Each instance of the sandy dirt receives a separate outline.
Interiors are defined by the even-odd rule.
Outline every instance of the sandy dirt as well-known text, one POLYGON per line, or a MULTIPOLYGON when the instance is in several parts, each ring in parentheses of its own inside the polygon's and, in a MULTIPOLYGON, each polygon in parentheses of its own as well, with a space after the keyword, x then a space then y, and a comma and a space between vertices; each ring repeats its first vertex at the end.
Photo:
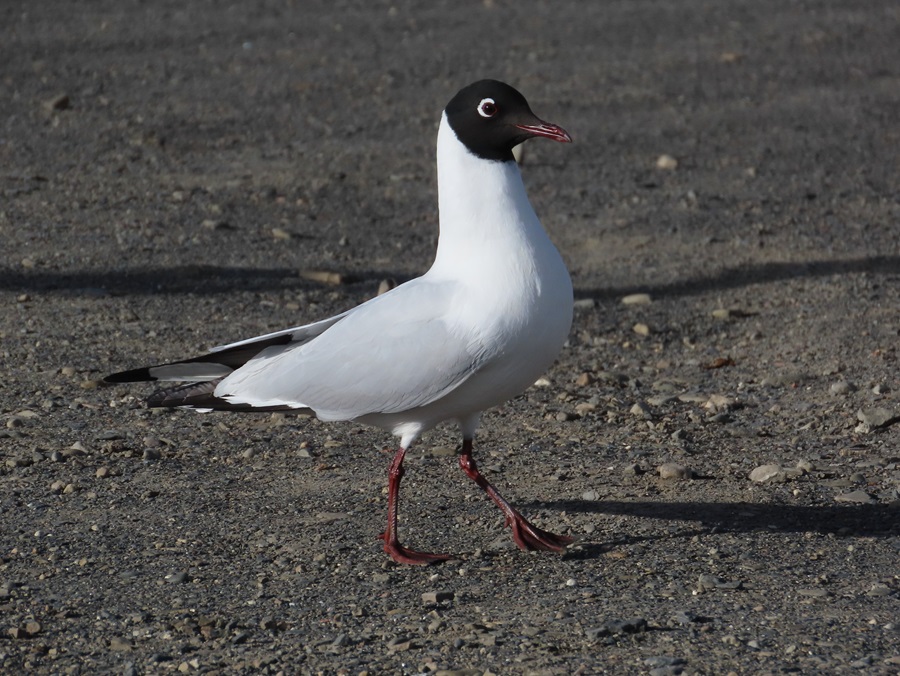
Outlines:
POLYGON ((595 674, 892 674, 900 672, 900 223, 900 6, 893 0, 817 2, 577 2, 361 3, 67 2, 48 0, 0 7, 0 364, 0 672, 12 674, 316 673, 595 674), (457 432, 448 426, 426 434, 408 458, 401 529, 410 546, 460 554, 452 563, 423 568, 395 566, 381 551, 391 437, 377 430, 290 416, 147 411, 141 403, 151 386, 103 386, 102 376, 328 316, 372 297, 383 279, 406 280, 428 269, 436 242, 435 132, 442 107, 460 87, 484 76, 506 80, 524 92, 537 114, 568 129, 575 144, 528 144, 522 169, 533 203, 572 271, 578 305, 570 342, 543 382, 485 416, 475 452, 489 478, 540 526, 578 538, 565 555, 516 551, 500 514, 456 466, 457 432))

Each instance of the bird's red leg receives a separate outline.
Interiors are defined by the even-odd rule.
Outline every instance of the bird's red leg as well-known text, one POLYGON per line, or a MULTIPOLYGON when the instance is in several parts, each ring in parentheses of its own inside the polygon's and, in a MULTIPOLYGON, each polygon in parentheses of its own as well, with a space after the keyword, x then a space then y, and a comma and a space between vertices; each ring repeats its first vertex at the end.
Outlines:
POLYGON ((450 559, 449 555, 421 552, 407 548, 400 544, 397 533, 398 519, 398 508, 400 483, 404 473, 403 464, 406 448, 401 447, 394 456, 389 471, 388 498, 388 521, 386 529, 380 536, 384 543, 384 550, 394 561, 404 564, 420 565, 433 563, 450 559))
POLYGON ((558 535, 538 528, 532 524, 508 502, 478 470, 472 454, 473 443, 471 439, 464 439, 462 450, 459 460, 460 466, 467 475, 481 487, 500 508, 506 516, 506 525, 512 526, 514 543, 522 550, 540 550, 561 551, 565 546, 573 541, 570 537, 558 535))

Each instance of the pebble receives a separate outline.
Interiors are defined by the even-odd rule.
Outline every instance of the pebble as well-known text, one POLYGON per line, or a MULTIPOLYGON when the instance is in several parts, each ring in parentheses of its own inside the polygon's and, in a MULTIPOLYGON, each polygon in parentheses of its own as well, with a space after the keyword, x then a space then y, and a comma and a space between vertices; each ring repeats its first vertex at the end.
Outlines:
POLYGON ((630 413, 635 416, 645 419, 648 419, 652 418, 650 408, 645 403, 641 402, 636 402, 630 409, 630 413))
POLYGON ((686 663, 685 659, 668 656, 652 656, 644 659, 644 665, 650 668, 649 674, 652 676, 666 676, 671 675, 676 676, 683 673, 683 668, 686 663))
POLYGON ((600 495, 597 490, 588 490, 583 492, 581 496, 583 500, 588 501, 595 501, 599 499, 600 495))
POLYGON ((874 583, 870 589, 866 593, 867 596, 876 597, 888 596, 892 595, 892 590, 887 584, 881 583, 874 583))
POLYGON ((727 581, 715 576, 708 574, 701 574, 698 579, 697 585, 694 593, 698 593, 710 590, 717 589, 729 590, 740 589, 742 585, 742 581, 727 581))
POLYGON ((442 603, 445 601, 451 601, 456 597, 453 591, 440 591, 436 592, 424 592, 421 596, 423 605, 433 605, 442 603))
POLYGON ((44 107, 47 112, 66 110, 70 107, 71 101, 68 94, 62 93, 64 94, 59 94, 45 102, 44 107))
POLYGON ((182 584, 188 582, 188 574, 185 572, 176 572, 168 575, 164 578, 167 583, 172 584, 182 584))
POLYGON ((595 640, 601 637, 620 634, 631 634, 644 632, 648 630, 649 626, 647 620, 642 617, 637 617, 627 620, 621 620, 615 619, 606 621, 602 626, 585 629, 585 634, 589 640, 595 640))
POLYGON ((772 464, 767 464, 756 467, 749 473, 749 480, 760 483, 772 481, 779 481, 784 479, 785 475, 784 471, 780 465, 772 464))
POLYGON ((730 309, 722 308, 711 311, 711 316, 717 319, 727 320, 731 318, 733 314, 730 309))
POLYGON ((383 295, 397 286, 397 281, 391 278, 380 280, 380 282, 377 291, 377 296, 383 295))
POLYGON ((98 478, 105 478, 109 476, 110 472, 109 468, 104 466, 97 469, 94 475, 98 478))
POLYGON ((708 410, 712 413, 719 413, 728 411, 732 409, 736 403, 734 399, 725 395, 713 394, 707 400, 704 404, 704 408, 708 410))
POLYGON ((858 490, 835 496, 835 501, 844 503, 863 504, 869 504, 875 502, 874 498, 870 494, 863 490, 858 490))
POLYGON ((632 330, 637 334, 643 336, 650 336, 651 330, 647 324, 639 322, 633 325, 632 330))
POLYGON ((576 379, 574 384, 578 387, 585 387, 590 385, 593 383, 593 379, 590 373, 586 372, 582 372, 576 379))
POLYGON ((298 273, 300 277, 309 281, 317 282, 323 284, 335 286, 341 285, 345 283, 345 279, 343 275, 339 273, 316 270, 310 270, 298 273))
POLYGON ((652 301, 650 294, 644 293, 637 293, 633 294, 627 295, 620 300, 624 305, 643 305, 651 303, 652 301))
POLYGON ((815 467, 814 463, 807 459, 800 459, 797 463, 796 467, 804 473, 808 473, 814 471, 815 467))
POLYGON ((129 642, 118 637, 113 637, 110 641, 109 650, 116 652, 128 652, 132 651, 133 647, 129 642))
POLYGON ((661 479, 670 480, 687 480, 692 479, 694 475, 693 471, 689 468, 677 463, 664 463, 657 468, 657 470, 661 479))
POLYGON ((875 429, 885 427, 900 419, 900 416, 895 415, 892 411, 882 407, 872 407, 874 408, 860 409, 857 413, 857 418, 861 423, 854 429, 858 433, 868 433, 875 429))
POLYGON ((145 461, 153 461, 161 459, 161 451, 157 448, 144 448, 142 455, 142 459, 145 461))
POLYGON ((271 232, 272 236, 277 240, 289 240, 292 238, 292 234, 288 231, 282 228, 276 227, 272 227, 271 232))
POLYGON ((678 165, 677 159, 670 155, 666 154, 661 154, 656 161, 656 166, 658 169, 670 171, 677 169, 678 165))
POLYGON ((829 389, 832 394, 839 395, 845 395, 851 392, 853 389, 852 385, 846 380, 841 380, 831 384, 829 389))

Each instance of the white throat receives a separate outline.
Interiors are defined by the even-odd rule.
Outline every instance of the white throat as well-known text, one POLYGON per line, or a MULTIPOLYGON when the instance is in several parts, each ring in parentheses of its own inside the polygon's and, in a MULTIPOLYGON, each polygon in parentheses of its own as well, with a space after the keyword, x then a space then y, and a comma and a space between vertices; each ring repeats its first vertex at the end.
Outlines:
POLYGON ((429 275, 456 277, 477 271, 477 266, 488 259, 495 265, 506 253, 520 260, 535 254, 534 249, 552 246, 529 202, 517 163, 486 160, 475 155, 457 138, 444 113, 438 133, 437 155, 440 225, 440 234, 435 262, 429 275))

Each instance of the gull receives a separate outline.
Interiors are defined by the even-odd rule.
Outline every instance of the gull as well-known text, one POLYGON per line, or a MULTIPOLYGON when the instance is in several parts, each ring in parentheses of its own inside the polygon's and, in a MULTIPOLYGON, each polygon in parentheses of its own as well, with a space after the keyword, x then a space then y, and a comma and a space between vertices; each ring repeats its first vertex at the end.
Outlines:
POLYGON ((402 545, 398 535, 398 509, 404 457, 411 444, 424 432, 446 421, 457 423, 462 436, 459 466, 501 509, 519 549, 562 551, 573 539, 537 528, 512 506, 480 472, 473 456, 473 440, 483 412, 522 393, 554 362, 566 340, 572 323, 573 291, 567 268, 531 206, 512 149, 534 136, 569 143, 572 139, 562 127, 539 120, 517 89, 496 80, 480 80, 461 89, 443 110, 437 138, 437 167, 439 202, 439 240, 433 265, 422 275, 343 313, 323 320, 221 346, 199 357, 111 374, 106 382, 179 381, 183 383, 151 394, 147 406, 236 411, 308 411, 324 421, 354 421, 387 430, 400 439, 389 469, 387 526, 381 535, 384 551, 399 564, 428 564, 450 559, 450 555, 418 551, 402 545))

